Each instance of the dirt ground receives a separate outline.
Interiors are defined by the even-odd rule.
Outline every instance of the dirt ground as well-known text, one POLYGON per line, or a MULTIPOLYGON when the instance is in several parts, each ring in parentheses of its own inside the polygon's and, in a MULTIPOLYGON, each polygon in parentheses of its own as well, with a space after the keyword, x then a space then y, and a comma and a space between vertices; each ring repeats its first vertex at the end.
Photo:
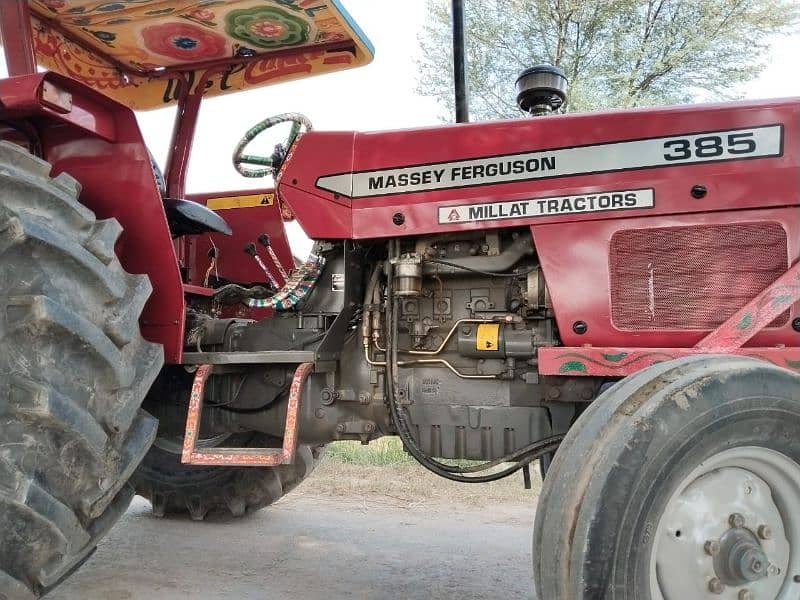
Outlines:
POLYGON ((444 482, 413 465, 392 469, 392 477, 386 477, 386 467, 359 467, 325 462, 306 484, 273 506, 240 521, 195 523, 183 518, 156 519, 151 516, 148 502, 138 498, 87 564, 66 583, 48 596, 48 600, 165 600, 182 599, 333 600, 341 598, 370 599, 531 599, 531 533, 537 490, 525 492, 517 477, 488 489, 444 482))

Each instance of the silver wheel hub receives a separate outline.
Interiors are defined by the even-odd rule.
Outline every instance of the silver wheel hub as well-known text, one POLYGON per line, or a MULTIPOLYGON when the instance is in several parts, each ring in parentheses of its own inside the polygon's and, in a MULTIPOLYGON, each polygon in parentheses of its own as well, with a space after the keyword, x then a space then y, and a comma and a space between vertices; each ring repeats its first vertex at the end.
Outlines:
POLYGON ((769 560, 757 537, 750 530, 743 527, 729 529, 720 537, 720 550, 714 557, 714 570, 723 585, 737 586, 760 580, 768 576, 769 560))
POLYGON ((653 600, 681 600, 689 598, 720 598, 734 600, 779 600, 800 598, 800 465, 781 453, 762 447, 749 446, 730 449, 716 454, 699 465, 682 481, 669 500, 656 528, 650 564, 650 592, 653 600))

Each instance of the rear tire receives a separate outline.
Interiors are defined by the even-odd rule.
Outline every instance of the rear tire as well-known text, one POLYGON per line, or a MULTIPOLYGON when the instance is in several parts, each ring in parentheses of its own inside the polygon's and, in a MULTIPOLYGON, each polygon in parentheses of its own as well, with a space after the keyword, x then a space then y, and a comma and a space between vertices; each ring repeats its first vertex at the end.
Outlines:
MULTIPOLYGON (((209 516, 237 518, 256 511, 274 502, 293 489, 311 473, 319 461, 324 447, 299 445, 293 464, 276 467, 241 467, 186 465, 181 460, 189 397, 194 377, 182 367, 165 368, 143 405, 159 420, 158 438, 130 480, 137 493, 151 502, 154 516, 179 515, 187 514, 194 520, 202 520, 209 516)), ((198 448, 230 447, 243 448, 280 447, 281 440, 263 433, 247 432, 204 435, 202 429, 197 444, 198 448)))
POLYGON ((155 437, 157 422, 139 407, 163 362, 162 347, 145 341, 139 333, 138 318, 152 288, 146 276, 125 273, 113 249, 122 228, 114 219, 99 221, 77 199, 81 186, 65 173, 50 179, 50 165, 12 144, 0 142, 0 317, 0 599, 39 598, 86 560, 99 540, 127 508, 134 490, 126 483, 155 437))
MULTIPOLYGON (((132 480, 136 493, 151 501, 154 516, 189 514, 193 520, 201 521, 209 515, 238 518, 254 512, 271 504, 292 490, 311 474, 321 458, 323 447, 298 446, 293 464, 274 467, 216 467, 185 465, 180 462, 179 448, 182 441, 166 443, 157 440, 137 470, 132 480)), ((241 447, 272 447, 280 445, 281 441, 261 433, 234 434, 221 442, 224 446, 241 447)))
POLYGON ((535 523, 533 548, 534 578, 539 598, 676 600, 692 597, 714 597, 711 588, 723 585, 725 594, 735 597, 746 588, 757 599, 797 598, 800 586, 793 578, 800 574, 800 517, 797 506, 800 491, 800 376, 757 359, 707 355, 658 364, 622 381, 600 396, 580 417, 560 447, 545 480, 535 523), (738 584, 705 549, 706 540, 722 540, 738 531, 760 551, 764 552, 779 573, 738 584), (745 526, 736 529, 730 524, 731 514, 746 513, 745 526), (762 523, 770 526, 772 533, 767 540, 756 533, 762 523), (680 506, 689 502, 688 512, 680 506))

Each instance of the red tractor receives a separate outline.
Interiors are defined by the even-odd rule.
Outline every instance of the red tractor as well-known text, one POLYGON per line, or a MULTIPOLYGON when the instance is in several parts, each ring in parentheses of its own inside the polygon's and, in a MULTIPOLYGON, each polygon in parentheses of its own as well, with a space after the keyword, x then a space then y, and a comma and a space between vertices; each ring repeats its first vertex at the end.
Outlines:
POLYGON ((2 0, 0 22, 10 76, 0 84, 0 598, 39 598, 82 564, 137 493, 149 499, 156 514, 226 512, 237 517, 271 504, 310 474, 327 442, 397 435, 422 466, 450 480, 481 483, 523 471, 537 458, 546 477, 534 527, 533 572, 539 599, 799 598, 800 576, 800 103, 797 99, 560 115, 566 80, 557 68, 539 64, 517 80, 519 106, 537 118, 375 133, 314 132, 303 115, 282 115, 254 126, 234 151, 234 165, 247 177, 275 174, 275 189, 186 196, 184 178, 202 98, 369 63, 373 48, 336 0, 2 0), (172 104, 178 109, 165 173, 155 168, 131 110, 172 104), (291 121, 290 137, 268 157, 245 154, 245 145, 265 128, 291 121), (306 262, 293 261, 283 227, 295 218, 316 244, 306 262))

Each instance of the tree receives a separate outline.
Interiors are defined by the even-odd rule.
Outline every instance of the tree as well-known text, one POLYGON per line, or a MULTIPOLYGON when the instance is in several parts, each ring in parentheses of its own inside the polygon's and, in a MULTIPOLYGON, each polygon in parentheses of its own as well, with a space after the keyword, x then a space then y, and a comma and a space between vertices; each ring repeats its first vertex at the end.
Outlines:
MULTIPOLYGON (((771 35, 788 32, 800 14, 797 3, 792 0, 465 0, 467 69, 471 115, 475 120, 519 117, 513 85, 520 70, 542 61, 562 67, 570 82, 568 103, 570 111, 684 103, 702 99, 730 99, 737 96, 736 88, 756 76, 764 68, 771 35)), ((418 93, 436 98, 453 114, 450 0, 428 0, 429 19, 419 39, 423 57, 419 62, 418 93)))

